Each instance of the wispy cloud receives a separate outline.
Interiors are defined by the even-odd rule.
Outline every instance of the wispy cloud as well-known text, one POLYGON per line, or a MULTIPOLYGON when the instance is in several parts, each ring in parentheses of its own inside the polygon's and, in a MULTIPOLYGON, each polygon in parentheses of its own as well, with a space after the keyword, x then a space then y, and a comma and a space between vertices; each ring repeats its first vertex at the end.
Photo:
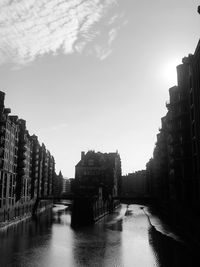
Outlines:
POLYGON ((115 26, 117 20, 121 16, 116 12, 117 0, 0 0, 0 64, 11 62, 19 65, 28 63, 45 54, 57 54, 61 52, 67 54, 75 52, 81 53, 85 52, 89 54, 92 50, 99 59, 106 58, 98 51, 104 51, 103 54, 108 55, 111 51, 110 45, 116 36, 117 30, 115 26), (97 43, 93 42, 97 39, 97 43), (101 42, 98 41, 102 38, 101 42))

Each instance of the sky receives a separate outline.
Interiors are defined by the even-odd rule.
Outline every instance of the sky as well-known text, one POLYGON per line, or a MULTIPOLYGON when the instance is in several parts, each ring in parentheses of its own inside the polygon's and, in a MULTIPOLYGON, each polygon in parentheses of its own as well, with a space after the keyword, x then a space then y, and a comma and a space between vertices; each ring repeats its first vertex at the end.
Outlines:
POLYGON ((114 152, 118 150, 121 157, 123 174, 143 169, 152 155, 160 125, 160 120, 167 112, 165 104, 168 99, 168 89, 176 84, 176 66, 182 62, 182 58, 195 51, 199 39, 200 17, 196 10, 200 2, 196 0, 56 0, 0 0, 0 90, 6 93, 6 106, 11 108, 12 112, 27 121, 27 128, 30 133, 38 136, 40 143, 44 143, 55 159, 57 172, 62 171, 64 177, 74 178, 75 166, 80 159, 81 151, 94 150, 104 152, 114 152))

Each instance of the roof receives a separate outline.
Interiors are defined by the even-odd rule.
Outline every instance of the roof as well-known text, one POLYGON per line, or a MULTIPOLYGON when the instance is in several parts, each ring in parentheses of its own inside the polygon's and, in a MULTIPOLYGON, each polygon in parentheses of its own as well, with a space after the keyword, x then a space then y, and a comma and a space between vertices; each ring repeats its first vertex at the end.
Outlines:
POLYGON ((120 156, 119 155, 117 152, 108 153, 104 153, 92 151, 88 151, 77 164, 76 167, 81 166, 94 166, 98 167, 103 165, 107 162, 109 162, 109 164, 111 164, 115 162, 115 158, 120 156), (94 161, 92 165, 90 165, 91 161, 90 160, 94 161))

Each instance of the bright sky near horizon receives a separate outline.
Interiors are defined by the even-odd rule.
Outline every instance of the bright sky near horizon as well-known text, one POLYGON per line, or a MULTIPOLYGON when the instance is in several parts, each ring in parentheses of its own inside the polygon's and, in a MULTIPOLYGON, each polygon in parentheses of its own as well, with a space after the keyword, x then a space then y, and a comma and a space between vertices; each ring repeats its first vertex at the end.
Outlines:
POLYGON ((74 177, 75 164, 80 160, 81 151, 91 150, 106 152, 112 152, 118 150, 121 156, 123 174, 144 168, 152 154, 161 118, 166 112, 165 103, 168 98, 168 88, 176 84, 176 65, 180 64, 183 57, 194 51, 199 39, 200 17, 196 11, 200 1, 194 0, 122 0, 24 0, 1 0, 0 5, 0 90, 6 92, 6 106, 11 108, 12 114, 16 114, 27 121, 27 128, 31 134, 35 133, 55 157, 57 173, 60 169, 65 177, 74 177))

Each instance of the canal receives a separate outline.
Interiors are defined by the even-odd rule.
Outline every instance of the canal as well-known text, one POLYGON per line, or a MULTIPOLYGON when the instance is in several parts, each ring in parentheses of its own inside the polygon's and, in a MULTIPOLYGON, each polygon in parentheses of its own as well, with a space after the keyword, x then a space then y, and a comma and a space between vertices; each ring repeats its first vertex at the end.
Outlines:
POLYGON ((53 210, 41 215, 36 219, 21 222, 6 229, 0 231, 0 267, 77 267, 142 267, 165 266, 169 267, 178 266, 198 266, 195 262, 196 255, 190 248, 188 244, 185 244, 181 238, 173 233, 156 215, 152 215, 147 207, 140 205, 129 205, 128 210, 126 205, 122 205, 114 214, 105 217, 93 226, 73 229, 70 225, 71 219, 70 211, 65 205, 56 205, 53 210))

